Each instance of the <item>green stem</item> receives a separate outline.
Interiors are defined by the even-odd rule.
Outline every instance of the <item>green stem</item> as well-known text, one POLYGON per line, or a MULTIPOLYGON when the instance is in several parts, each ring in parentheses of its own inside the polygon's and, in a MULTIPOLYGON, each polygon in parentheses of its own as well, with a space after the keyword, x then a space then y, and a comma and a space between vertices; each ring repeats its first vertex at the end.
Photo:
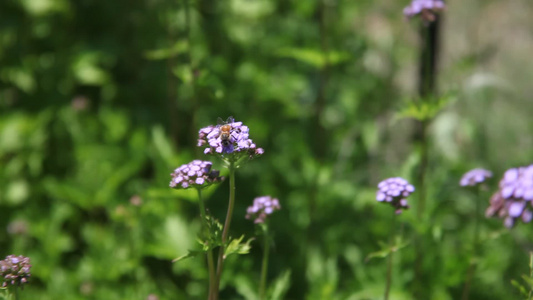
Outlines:
POLYGON ((18 287, 15 286, 13 290, 14 290, 14 300, 19 300, 19 294, 18 287))
POLYGON ((479 228, 480 208, 481 210, 480 204, 479 187, 476 190, 475 203, 474 230, 473 245, 472 256, 470 261, 470 265, 467 273, 467 277, 463 291, 462 300, 469 300, 469 293, 475 271, 476 265, 476 259, 478 255, 479 241, 479 228))
MULTIPOLYGON (((214 288, 215 280, 215 270, 214 265, 213 252, 209 245, 207 245, 209 248, 207 252, 207 259, 209 274, 209 283, 208 298, 209 300, 213 299, 214 288)), ((204 234, 204 238, 209 236, 209 230, 206 215, 206 211, 201 191, 201 189, 197 189, 198 195, 199 200, 200 212, 204 234)))
MULTIPOLYGON (((529 278, 533 279, 533 252, 529 252, 529 278)), ((528 298, 529 300, 533 299, 533 287, 530 287, 529 290, 529 294, 528 298)))
POLYGON ((393 209, 393 215, 391 223, 390 240, 390 251, 388 255, 386 279, 386 284, 385 289, 384 300, 388 300, 389 298, 389 294, 392 281, 393 258, 394 249, 395 245, 394 246, 395 239, 396 217, 396 213, 393 209))
POLYGON ((260 300, 264 300, 266 295, 266 282, 268 266, 269 252, 270 244, 269 246, 270 239, 268 235, 268 226, 266 223, 263 228, 264 228, 263 232, 264 236, 264 249, 262 265, 261 276, 260 284, 259 289, 259 298, 260 300))
POLYGON ((229 182, 230 186, 229 201, 227 213, 223 231, 222 236, 222 245, 220 246, 218 258, 216 275, 216 279, 213 292, 213 300, 217 300, 222 272, 223 268, 225 245, 227 243, 232 216, 234 207, 235 197, 235 164, 232 160, 228 166, 229 172, 229 182))

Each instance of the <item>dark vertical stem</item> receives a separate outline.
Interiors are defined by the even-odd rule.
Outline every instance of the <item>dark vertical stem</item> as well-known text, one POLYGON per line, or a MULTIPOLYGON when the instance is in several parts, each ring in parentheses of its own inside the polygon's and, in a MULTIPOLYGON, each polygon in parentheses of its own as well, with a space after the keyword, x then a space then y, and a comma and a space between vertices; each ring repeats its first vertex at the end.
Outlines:
POLYGON ((393 214, 391 222, 390 240, 389 243, 390 247, 390 251, 387 258, 387 264, 386 283, 385 287, 384 300, 388 300, 389 299, 389 295, 390 289, 392 282, 393 258, 395 243, 396 222, 397 216, 396 218, 396 213, 393 209, 393 214))
POLYGON ((419 93, 422 99, 423 98, 434 95, 436 88, 437 68, 439 41, 439 37, 440 21, 438 16, 436 21, 421 25, 422 49, 421 49, 419 73, 419 93))
POLYGON ((222 244, 219 249, 219 252, 217 266, 216 279, 214 287, 214 291, 213 300, 218 299, 218 295, 220 282, 223 268, 225 245, 227 243, 232 216, 234 207, 235 199, 235 163, 231 162, 228 168, 229 170, 229 182, 230 188, 229 201, 227 213, 222 235, 222 244))
MULTIPOLYGON (((439 42, 440 16, 435 21, 421 25, 422 49, 421 48, 418 86, 420 101, 431 101, 434 97, 436 93, 437 63, 438 59, 439 42)), ((418 181, 419 201, 417 207, 417 219, 422 223, 426 218, 424 216, 426 204, 426 188, 425 184, 429 162, 429 155, 428 151, 429 143, 427 135, 427 129, 430 120, 425 120, 417 121, 414 137, 415 143, 420 144, 420 166, 418 174, 418 181)), ((424 251, 421 236, 415 239, 416 248, 414 290, 414 295, 416 299, 427 299, 430 293, 430 289, 423 268, 423 255, 424 251)))

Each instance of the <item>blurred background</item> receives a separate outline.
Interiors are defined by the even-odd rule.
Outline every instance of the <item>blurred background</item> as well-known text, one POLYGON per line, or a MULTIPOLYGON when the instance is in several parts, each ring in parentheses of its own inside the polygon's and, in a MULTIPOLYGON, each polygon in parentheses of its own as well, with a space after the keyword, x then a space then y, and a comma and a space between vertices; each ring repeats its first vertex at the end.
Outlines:
MULTIPOLYGON (((419 150, 413 142, 414 120, 399 117, 397 112, 417 94, 421 22, 406 20, 401 11, 410 1, 184 0, 2 0, 0 8, 0 257, 12 254, 29 256, 33 265, 31 282, 23 291, 23 299, 146 299, 150 295, 163 299, 205 299, 207 274, 203 257, 192 258, 172 264, 171 260, 197 247, 195 239, 200 226, 195 192, 170 190, 170 172, 193 159, 210 159, 222 170, 221 160, 204 156, 196 144, 198 130, 230 115, 249 126, 251 137, 266 153, 237 171, 237 201, 230 235, 253 237, 254 225, 243 216, 256 195, 278 196, 283 209, 270 219, 274 240, 268 277, 283 299, 382 299, 385 281, 386 259, 364 259, 389 240, 391 208, 375 202, 376 184, 386 177, 402 176, 411 181, 419 164, 419 150)), ((457 185, 463 173, 478 166, 492 170, 495 176, 481 195, 483 210, 505 169, 531 164, 533 141, 533 59, 533 1, 449 0, 441 22, 441 43, 438 79, 438 93, 453 93, 453 99, 430 124, 427 184, 427 230, 424 236, 423 282, 414 283, 413 209, 400 215, 408 243, 395 257, 391 299, 411 299, 413 283, 426 287, 431 299, 460 299, 470 259, 475 209, 475 195, 457 185)), ((533 250, 531 225, 523 224, 505 231, 500 219, 481 220, 481 252, 469 299, 521 299, 510 281, 530 272, 528 251, 533 250)), ((253 299, 260 273, 262 246, 256 239, 249 255, 229 257, 225 266, 221 299, 253 299)), ((223 221, 227 204, 228 183, 207 189, 207 206, 213 215, 223 221)))

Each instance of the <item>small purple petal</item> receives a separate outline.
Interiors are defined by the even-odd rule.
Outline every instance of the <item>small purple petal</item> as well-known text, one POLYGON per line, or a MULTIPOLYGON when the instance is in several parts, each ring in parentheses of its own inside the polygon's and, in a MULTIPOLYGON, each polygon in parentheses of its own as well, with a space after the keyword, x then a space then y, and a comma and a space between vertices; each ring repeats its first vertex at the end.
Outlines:
POLYGON ((378 192, 376 198, 377 201, 381 201, 380 202, 385 200, 386 196, 384 193, 380 192, 378 192))
POLYGON ((522 213, 525 207, 525 203, 523 202, 514 202, 510 204, 509 209, 509 215, 514 218, 515 218, 519 217, 522 213))

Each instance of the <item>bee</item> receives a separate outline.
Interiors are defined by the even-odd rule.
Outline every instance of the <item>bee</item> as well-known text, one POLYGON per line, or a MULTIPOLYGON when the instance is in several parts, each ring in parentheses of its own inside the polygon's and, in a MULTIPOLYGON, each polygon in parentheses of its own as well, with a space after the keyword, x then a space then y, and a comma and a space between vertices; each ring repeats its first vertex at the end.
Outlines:
POLYGON ((219 137, 220 137, 223 147, 228 147, 231 143, 231 139, 230 141, 232 127, 231 124, 234 123, 234 118, 231 116, 224 122, 219 116, 218 121, 218 125, 220 133, 219 137))

